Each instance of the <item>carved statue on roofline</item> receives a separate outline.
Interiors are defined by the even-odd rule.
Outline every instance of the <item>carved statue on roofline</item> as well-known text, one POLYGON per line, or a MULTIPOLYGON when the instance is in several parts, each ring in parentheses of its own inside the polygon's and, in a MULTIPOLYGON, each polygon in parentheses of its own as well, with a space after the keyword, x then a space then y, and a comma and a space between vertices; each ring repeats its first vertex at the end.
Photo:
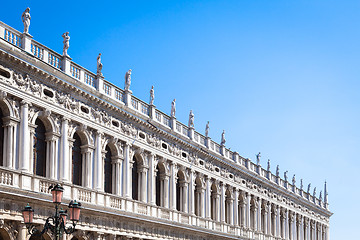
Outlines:
POLYGON ((132 70, 130 69, 126 72, 125 77, 125 90, 130 90, 131 80, 131 76, 132 70))
POLYGON ((30 12, 30 8, 28 7, 29 8, 25 8, 27 9, 23 12, 21 17, 24 25, 24 33, 29 33, 29 28, 30 24, 31 16, 29 12, 30 12))
POLYGON ((67 53, 68 48, 69 50, 69 41, 70 39, 69 32, 64 32, 66 33, 63 33, 62 37, 64 38, 63 43, 64 44, 63 49, 63 56, 70 56, 67 53))

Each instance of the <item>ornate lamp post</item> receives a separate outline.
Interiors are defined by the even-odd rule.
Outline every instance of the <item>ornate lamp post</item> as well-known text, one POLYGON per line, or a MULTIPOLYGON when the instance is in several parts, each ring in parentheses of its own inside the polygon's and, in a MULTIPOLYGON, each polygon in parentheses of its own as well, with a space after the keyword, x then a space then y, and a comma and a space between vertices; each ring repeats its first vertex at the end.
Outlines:
POLYGON ((57 184, 54 186, 50 186, 53 202, 55 205, 55 215, 47 218, 44 227, 42 231, 39 230, 32 224, 33 222, 34 211, 29 204, 22 210, 24 221, 28 230, 29 234, 37 236, 40 236, 49 230, 54 234, 55 240, 59 240, 63 233, 70 234, 74 232, 77 221, 79 221, 80 215, 81 203, 75 201, 71 201, 68 206, 69 210, 70 217, 70 221, 72 221, 72 226, 66 228, 67 210, 58 209, 61 202, 62 196, 64 188, 57 184))

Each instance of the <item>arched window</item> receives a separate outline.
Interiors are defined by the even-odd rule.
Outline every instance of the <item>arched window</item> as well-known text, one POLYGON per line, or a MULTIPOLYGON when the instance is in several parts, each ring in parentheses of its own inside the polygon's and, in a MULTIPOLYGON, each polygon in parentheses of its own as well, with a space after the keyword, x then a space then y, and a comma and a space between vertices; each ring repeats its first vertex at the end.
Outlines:
POLYGON ((81 145, 82 145, 80 137, 77 133, 74 133, 73 139, 74 139, 72 150, 72 180, 73 184, 78 185, 82 185, 82 162, 81 145))
POLYGON ((244 227, 245 223, 245 201, 243 197, 242 192, 239 194, 238 201, 238 221, 240 226, 244 227))
POLYGON ((35 122, 36 125, 33 143, 33 159, 34 167, 33 165, 34 173, 37 175, 46 177, 46 151, 47 147, 46 140, 46 135, 45 137, 46 131, 45 126, 42 121, 38 118, 35 122))
POLYGON ((159 206, 161 205, 161 196, 160 189, 161 185, 160 174, 159 166, 157 164, 156 171, 156 176, 155 180, 156 188, 156 205, 159 206))
POLYGON ((3 122, 2 117, 3 119, 3 114, 0 108, 0 166, 4 166, 3 154, 4 142, 4 133, 3 122))
POLYGON ((138 169, 138 165, 136 157, 134 156, 133 160, 132 175, 132 198, 135 200, 139 200, 139 193, 138 195, 139 189, 139 183, 138 179, 139 179, 138 169))
POLYGON ((203 197, 203 191, 201 183, 201 180, 198 178, 196 178, 195 183, 194 193, 195 199, 194 197, 195 203, 195 215, 197 216, 201 216, 202 214, 202 209, 201 209, 203 197))
POLYGON ((230 211, 232 210, 231 207, 231 203, 232 199, 231 198, 231 194, 229 190, 227 189, 225 193, 225 222, 229 224, 231 223, 231 218, 230 220, 231 216, 230 211))
POLYGON ((113 179, 112 166, 111 159, 112 155, 111 148, 110 150, 109 146, 106 146, 105 150, 106 152, 104 162, 104 191, 107 193, 113 193, 112 188, 112 177, 113 179))
POLYGON ((255 221, 256 216, 255 211, 256 213, 256 206, 257 208, 254 198, 252 198, 250 204, 250 225, 251 229, 255 230, 255 222, 256 220, 255 221))

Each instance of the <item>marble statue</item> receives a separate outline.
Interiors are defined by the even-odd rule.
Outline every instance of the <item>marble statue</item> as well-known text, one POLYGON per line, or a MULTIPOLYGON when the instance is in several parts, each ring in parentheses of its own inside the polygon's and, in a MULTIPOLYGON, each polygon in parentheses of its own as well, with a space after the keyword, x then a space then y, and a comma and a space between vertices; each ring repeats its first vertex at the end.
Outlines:
POLYGON ((313 193, 314 198, 316 195, 316 188, 315 186, 313 193))
POLYGON ((209 130, 209 120, 206 125, 205 132, 205 137, 208 138, 209 130))
POLYGON ((31 16, 29 12, 30 12, 30 8, 28 7, 29 8, 25 8, 27 9, 23 12, 21 17, 24 25, 24 33, 29 33, 29 28, 30 24, 31 16))
POLYGON ((131 76, 132 70, 130 69, 126 72, 125 77, 125 90, 129 90, 130 89, 131 81, 131 76))
POLYGON ((310 193, 311 183, 309 183, 307 190, 308 195, 310 193))
POLYGON ((300 189, 303 190, 303 179, 301 179, 300 182, 300 189))
POLYGON ((174 99, 171 104, 171 115, 170 113, 171 117, 175 118, 176 110, 176 99, 174 99))
POLYGON ((267 167, 267 171, 270 172, 270 159, 268 159, 267 167))
POLYGON ((260 151, 257 155, 256 153, 257 165, 260 165, 261 152, 260 154, 260 151))
POLYGON ((150 91, 150 105, 153 105, 155 96, 154 95, 154 87, 153 85, 150 91))
POLYGON ((101 54, 100 52, 97 58, 97 74, 98 76, 102 76, 102 69, 103 65, 101 61, 101 54))
POLYGON ((225 135, 225 130, 223 130, 221 137, 221 145, 224 146, 226 142, 225 135))
POLYGON ((62 37, 64 38, 63 43, 64 44, 63 49, 63 56, 68 56, 67 51, 69 48, 69 41, 70 39, 69 32, 64 32, 66 33, 63 33, 62 37))
POLYGON ((292 185, 295 186, 296 182, 295 175, 294 173, 292 180, 292 185))
POLYGON ((188 125, 189 128, 194 128, 194 115, 191 109, 190 111, 188 125))
POLYGON ((321 202, 322 200, 322 191, 320 191, 320 193, 319 198, 321 202))
POLYGON ((286 183, 288 180, 288 179, 287 175, 288 171, 285 171, 284 174, 284 179, 286 183))
POLYGON ((279 165, 277 165, 276 172, 276 176, 279 177, 279 165))

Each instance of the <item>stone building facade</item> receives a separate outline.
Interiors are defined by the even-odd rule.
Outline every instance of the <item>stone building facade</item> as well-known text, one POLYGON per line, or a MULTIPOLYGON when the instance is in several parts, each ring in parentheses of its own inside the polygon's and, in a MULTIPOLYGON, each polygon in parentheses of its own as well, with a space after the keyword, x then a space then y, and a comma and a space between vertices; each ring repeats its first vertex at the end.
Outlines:
MULTIPOLYGON (((62 239, 112 239, 258 239, 329 240, 329 219, 332 213, 328 209, 326 186, 323 199, 316 194, 295 185, 295 179, 291 182, 265 169, 225 147, 225 138, 220 145, 194 129, 193 119, 186 125, 176 120, 174 108, 170 117, 157 109, 152 98, 149 104, 135 97, 128 86, 124 90, 106 81, 101 73, 102 63, 98 56, 98 72, 95 74, 75 63, 67 54, 68 42, 64 39, 64 51, 61 55, 34 40, 27 30, 22 33, 0 21, 0 209, 0 239, 9 240, 35 239, 28 235, 20 212, 28 201, 35 210, 34 222, 41 227, 45 219, 53 213, 53 208, 49 186, 60 182, 65 189, 64 200, 76 199, 82 203, 83 209, 76 233, 62 239)), ((53 239, 49 233, 44 235, 44 239, 53 239)))

